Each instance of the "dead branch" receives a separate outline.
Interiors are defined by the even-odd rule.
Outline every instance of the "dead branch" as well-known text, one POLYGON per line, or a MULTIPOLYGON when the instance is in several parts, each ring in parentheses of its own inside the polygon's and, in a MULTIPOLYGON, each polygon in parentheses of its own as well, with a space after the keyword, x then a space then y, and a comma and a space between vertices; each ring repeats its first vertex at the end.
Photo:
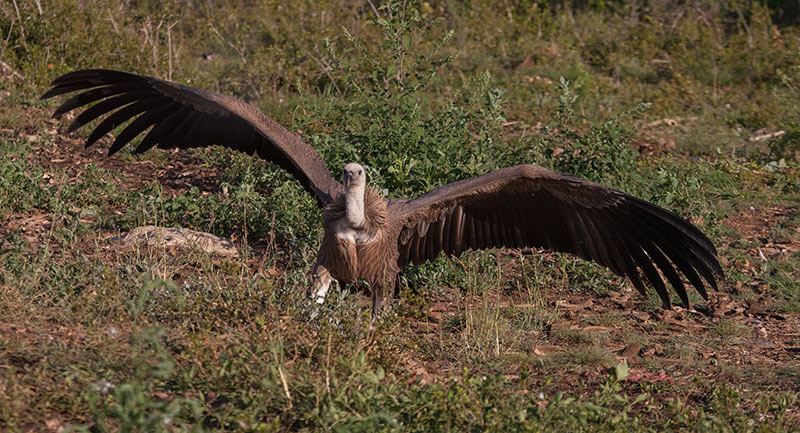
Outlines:
POLYGON ((767 140, 779 137, 785 134, 787 132, 783 130, 781 130, 770 133, 763 134, 748 138, 748 141, 753 142, 767 140))

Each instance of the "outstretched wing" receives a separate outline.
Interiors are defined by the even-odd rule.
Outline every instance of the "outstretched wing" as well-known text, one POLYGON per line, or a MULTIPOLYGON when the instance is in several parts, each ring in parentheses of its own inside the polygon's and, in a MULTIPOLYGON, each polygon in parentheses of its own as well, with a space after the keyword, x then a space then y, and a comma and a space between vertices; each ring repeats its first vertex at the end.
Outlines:
POLYGON ((502 169, 435 189, 413 200, 392 203, 392 217, 404 223, 398 241, 400 268, 432 259, 442 252, 448 255, 460 255, 464 250, 503 247, 543 247, 554 251, 565 252, 596 262, 629 279, 642 294, 646 293, 639 271, 656 289, 665 307, 670 305, 668 292, 659 270, 672 286, 688 309, 688 297, 679 272, 707 299, 707 295, 702 279, 716 290, 715 272, 720 277, 725 276, 716 258, 716 250, 708 238, 694 226, 667 210, 602 185, 557 173, 534 165, 521 165, 502 169))
POLYGON ((274 162, 297 179, 305 189, 316 196, 320 205, 325 205, 344 189, 342 185, 331 176, 327 166, 318 152, 279 124, 253 107, 235 98, 204 91, 162 80, 118 71, 95 69, 71 72, 54 80, 51 89, 43 95, 42 99, 76 91, 84 91, 69 99, 54 112, 54 117, 94 102, 96 103, 81 113, 68 128, 70 132, 101 116, 112 113, 96 127, 86 142, 87 147, 123 123, 133 119, 116 138, 109 151, 109 155, 115 153, 142 132, 151 128, 136 149, 136 153, 143 152, 157 145, 161 148, 186 148, 207 146, 217 144, 274 162))

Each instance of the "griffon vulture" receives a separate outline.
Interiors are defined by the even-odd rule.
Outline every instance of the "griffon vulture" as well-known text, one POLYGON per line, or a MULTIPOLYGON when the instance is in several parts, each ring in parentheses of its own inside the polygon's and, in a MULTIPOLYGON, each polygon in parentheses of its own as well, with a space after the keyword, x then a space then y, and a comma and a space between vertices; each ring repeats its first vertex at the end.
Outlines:
POLYGON ((95 102, 78 116, 67 129, 68 133, 105 114, 112 113, 96 126, 86 143, 87 147, 128 120, 134 119, 119 133, 108 151, 111 156, 135 137, 151 127, 134 152, 144 152, 157 145, 161 148, 185 148, 221 145, 269 160, 293 175, 307 191, 315 196, 324 215, 324 235, 308 293, 321 303, 333 279, 343 282, 367 281, 372 287, 373 313, 380 315, 399 280, 398 273, 409 264, 418 264, 435 258, 441 253, 454 257, 469 249, 538 247, 572 254, 598 263, 627 278, 644 295, 643 277, 655 288, 666 309, 671 305, 663 275, 688 309, 689 301, 680 273, 707 299, 703 280, 716 289, 715 274, 724 277, 713 244, 696 227, 669 211, 609 187, 528 164, 504 168, 437 188, 413 199, 388 199, 367 184, 363 167, 356 163, 346 164, 341 174, 342 184, 332 177, 322 157, 301 139, 258 110, 237 99, 154 78, 110 70, 81 70, 58 77, 42 99, 82 90, 55 110, 54 117, 95 102))

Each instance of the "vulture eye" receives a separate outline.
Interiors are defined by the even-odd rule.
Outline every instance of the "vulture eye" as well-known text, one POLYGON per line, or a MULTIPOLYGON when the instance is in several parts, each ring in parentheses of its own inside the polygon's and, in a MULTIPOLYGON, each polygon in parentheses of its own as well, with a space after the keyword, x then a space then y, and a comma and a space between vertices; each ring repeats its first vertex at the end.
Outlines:
POLYGON ((362 174, 362 170, 359 170, 358 173, 359 175, 362 174))

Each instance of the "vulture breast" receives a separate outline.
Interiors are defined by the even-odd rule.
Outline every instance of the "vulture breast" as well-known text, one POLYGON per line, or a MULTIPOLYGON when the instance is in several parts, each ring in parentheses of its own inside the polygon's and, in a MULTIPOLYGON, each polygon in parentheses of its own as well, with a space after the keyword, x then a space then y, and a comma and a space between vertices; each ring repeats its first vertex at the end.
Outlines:
POLYGON ((390 232, 387 222, 387 200, 374 189, 368 187, 365 192, 364 210, 365 214, 365 224, 363 229, 353 229, 348 226, 345 213, 345 196, 338 197, 323 210, 325 232, 320 250, 320 262, 326 266, 334 278, 343 282, 354 282, 360 278, 371 284, 390 284, 398 270, 397 262, 396 239, 390 232))

